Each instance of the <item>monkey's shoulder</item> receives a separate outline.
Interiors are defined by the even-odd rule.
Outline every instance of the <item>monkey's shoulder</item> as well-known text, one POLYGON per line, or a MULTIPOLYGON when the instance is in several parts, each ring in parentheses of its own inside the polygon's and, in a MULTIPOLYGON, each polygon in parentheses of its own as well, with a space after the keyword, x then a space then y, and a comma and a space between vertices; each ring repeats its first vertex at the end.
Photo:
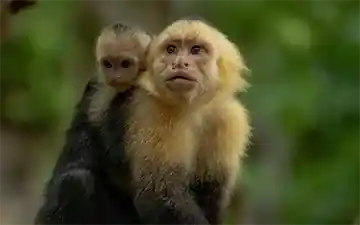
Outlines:
POLYGON ((208 105, 204 110, 204 115, 205 121, 218 121, 216 122, 232 121, 236 119, 242 120, 241 118, 247 117, 247 110, 239 100, 235 98, 231 99, 230 99, 223 101, 217 101, 213 103, 208 105))

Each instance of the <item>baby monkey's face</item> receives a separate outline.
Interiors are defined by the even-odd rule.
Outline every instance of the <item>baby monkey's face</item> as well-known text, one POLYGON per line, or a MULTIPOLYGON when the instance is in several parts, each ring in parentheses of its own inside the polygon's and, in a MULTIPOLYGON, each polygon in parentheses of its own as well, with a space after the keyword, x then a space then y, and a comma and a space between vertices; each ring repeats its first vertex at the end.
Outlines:
POLYGON ((107 33, 99 37, 97 48, 97 60, 101 78, 100 80, 121 91, 133 85, 140 72, 145 69, 145 62, 144 64, 146 50, 151 40, 150 36, 144 33, 132 34, 123 34, 107 33))

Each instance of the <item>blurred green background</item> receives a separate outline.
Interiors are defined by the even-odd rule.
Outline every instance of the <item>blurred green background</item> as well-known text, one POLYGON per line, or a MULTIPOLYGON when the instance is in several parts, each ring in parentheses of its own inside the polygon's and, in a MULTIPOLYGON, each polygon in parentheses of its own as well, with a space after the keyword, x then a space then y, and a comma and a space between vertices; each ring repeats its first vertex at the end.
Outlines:
POLYGON ((36 6, 10 18, 7 37, 1 45, 1 224, 30 224, 41 202, 41 194, 63 144, 65 131, 69 125, 75 105, 78 101, 88 78, 96 72, 93 53, 95 39, 101 27, 116 20, 125 20, 141 26, 152 32, 158 32, 174 19, 190 15, 200 15, 229 36, 229 38, 238 44, 251 71, 248 80, 253 86, 239 97, 251 113, 254 135, 245 165, 245 169, 223 223, 252 224, 358 224, 359 218, 359 12, 359 2, 346 0, 270 1, 249 1, 39 1, 36 6))

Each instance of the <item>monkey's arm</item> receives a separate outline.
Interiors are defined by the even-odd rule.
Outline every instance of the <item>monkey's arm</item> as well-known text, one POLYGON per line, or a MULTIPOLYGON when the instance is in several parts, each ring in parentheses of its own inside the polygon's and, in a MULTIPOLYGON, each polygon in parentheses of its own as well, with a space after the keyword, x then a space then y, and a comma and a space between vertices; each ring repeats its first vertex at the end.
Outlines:
POLYGON ((141 180, 136 183, 137 189, 136 187, 137 192, 134 201, 135 206, 142 222, 150 224, 210 224, 193 198, 186 183, 181 167, 168 167, 166 170, 164 165, 163 171, 159 175, 159 171, 155 176, 161 176, 155 178, 153 173, 146 173, 141 175, 142 180, 141 180))
POLYGON ((220 204, 222 196, 224 186, 224 182, 219 181, 218 179, 214 179, 202 180, 200 178, 196 178, 196 179, 191 185, 192 190, 194 194, 196 200, 199 206, 202 210, 208 220, 210 224, 220 224, 220 214, 221 208, 220 204))
POLYGON ((228 203, 230 197, 233 192, 236 181, 240 171, 245 150, 248 142, 248 138, 250 134, 250 128, 246 112, 242 105, 236 100, 223 103, 221 107, 217 107, 217 111, 206 120, 211 121, 204 133, 201 142, 198 159, 197 179, 192 184, 192 188, 195 194, 198 203, 204 212, 207 218, 211 224, 219 224, 221 221, 221 213, 228 203))
POLYGON ((47 185, 45 192, 45 198, 44 202, 36 216, 35 222, 40 224, 85 223, 91 221, 91 216, 94 215, 93 208, 92 198, 94 190, 94 175, 92 170, 96 164, 96 147, 101 143, 97 143, 92 134, 92 129, 88 122, 86 114, 91 95, 96 91, 91 81, 89 82, 80 103, 78 104, 76 113, 70 128, 67 132, 65 145, 61 154, 53 171, 52 177, 47 185))

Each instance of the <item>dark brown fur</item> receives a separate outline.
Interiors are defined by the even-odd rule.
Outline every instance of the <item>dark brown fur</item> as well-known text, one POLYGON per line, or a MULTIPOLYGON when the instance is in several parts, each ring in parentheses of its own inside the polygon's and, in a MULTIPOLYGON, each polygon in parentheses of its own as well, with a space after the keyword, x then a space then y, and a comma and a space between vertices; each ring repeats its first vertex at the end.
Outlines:
MULTIPOLYGON (((76 108, 74 117, 68 130, 64 147, 56 164, 51 178, 46 187, 44 201, 35 218, 35 224, 137 224, 142 223, 133 204, 132 188, 129 184, 131 181, 129 163, 125 154, 123 139, 127 115, 126 106, 132 95, 131 87, 121 91, 109 86, 98 79, 92 79, 87 85, 80 101, 76 108)), ((120 25, 106 27, 101 36, 111 37, 106 44, 113 44, 115 49, 124 49, 131 42, 131 38, 125 42, 119 29, 125 32, 133 32, 134 28, 120 29, 120 25), (117 35, 109 35, 109 32, 113 34, 117 35)), ((121 75, 135 77, 141 72, 135 69, 130 75, 122 71, 121 75)), ((135 55, 145 55, 146 48, 142 48, 143 52, 136 52, 135 55)), ((103 51, 98 59, 110 55, 103 51)), ((137 37, 133 37, 133 43, 139 43, 137 37)), ((126 38, 132 37, 125 33, 126 38)), ((137 47, 136 51, 141 50, 137 47)), ((98 74, 102 76, 107 74, 98 74)))

